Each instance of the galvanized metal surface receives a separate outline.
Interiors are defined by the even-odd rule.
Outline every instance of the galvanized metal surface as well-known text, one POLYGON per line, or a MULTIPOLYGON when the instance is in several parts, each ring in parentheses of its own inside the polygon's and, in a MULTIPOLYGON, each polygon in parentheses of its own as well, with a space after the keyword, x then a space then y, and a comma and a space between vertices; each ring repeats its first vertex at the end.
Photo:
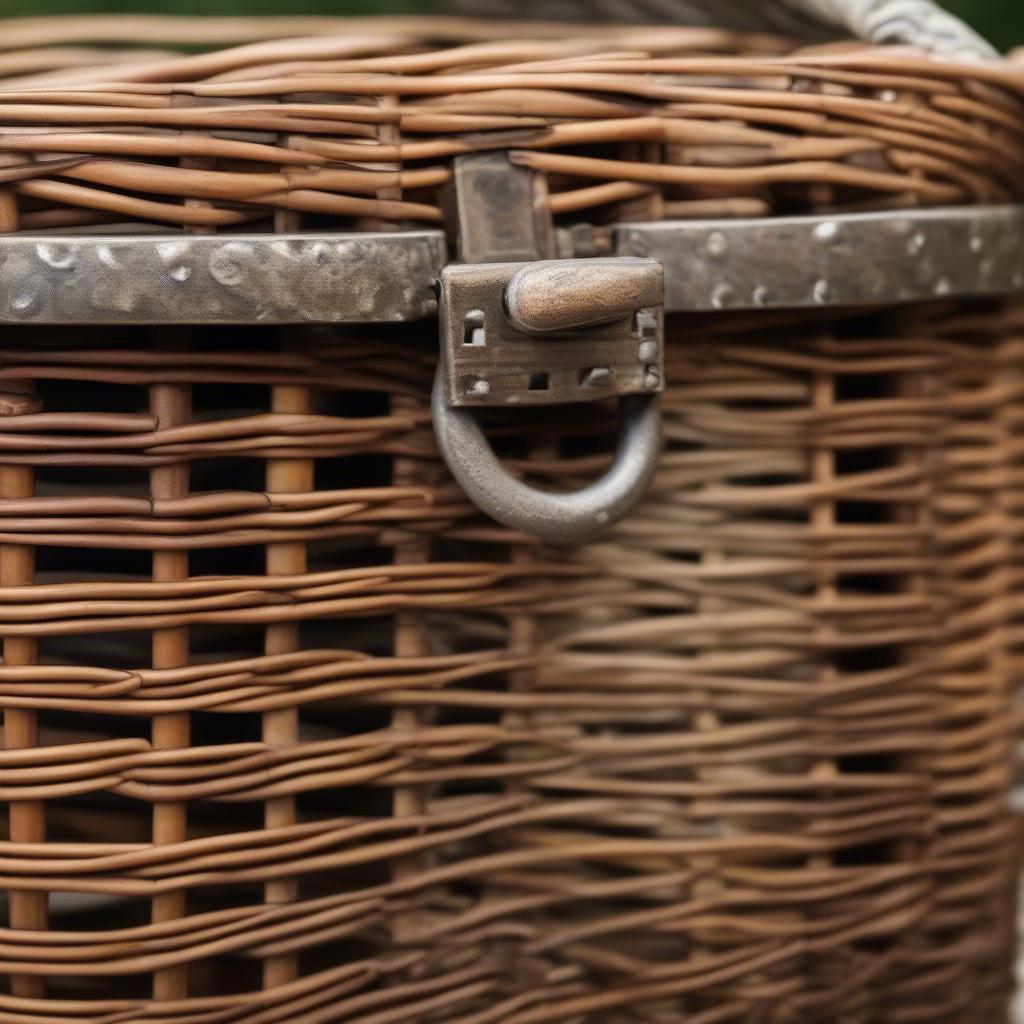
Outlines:
POLYGON ((634 394, 653 394, 662 390, 664 352, 660 303, 664 290, 662 267, 653 260, 616 259, 608 260, 500 264, 456 265, 445 268, 440 279, 441 368, 445 377, 447 402, 451 407, 557 405, 634 394), (516 309, 536 325, 530 333, 514 322, 516 309))
POLYGON ((667 312, 703 312, 756 309, 885 306, 1012 293, 1024 289, 1024 206, 954 208, 820 217, 775 218, 759 220, 657 222, 616 226, 614 247, 618 255, 655 258, 665 266, 667 312))
POLYGON ((446 237, 438 230, 416 232, 304 235, 175 236, 171 235, 65 236, 12 236, 0 238, 0 323, 75 324, 212 324, 390 322, 415 320, 432 315, 437 307, 431 286, 447 259, 446 237))

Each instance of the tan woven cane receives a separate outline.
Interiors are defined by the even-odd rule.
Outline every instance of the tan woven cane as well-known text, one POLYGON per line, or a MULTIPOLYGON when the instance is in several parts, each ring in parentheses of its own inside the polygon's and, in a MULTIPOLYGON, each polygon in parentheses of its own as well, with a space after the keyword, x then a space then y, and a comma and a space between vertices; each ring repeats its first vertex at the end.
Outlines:
MULTIPOLYGON (((904 42, 798 41, 766 31, 429 19, 121 19, 10 20, 0 33, 0 691, 4 727, 0 764, 0 1022, 22 1024, 990 1024, 1008 1017, 1018 836, 1008 805, 1022 648, 1024 424, 1024 272, 1014 260, 1024 198, 1024 64, 940 58, 904 42), (441 461, 430 417, 439 335, 430 283, 489 224, 452 214, 482 157, 540 188, 527 208, 506 197, 511 233, 535 215, 556 255, 608 271, 664 265, 666 320, 625 319, 662 409, 664 441, 647 497, 610 529, 576 545, 547 545, 480 512, 441 461), (800 302, 788 293, 811 268, 800 302)), ((478 412, 507 473, 542 493, 575 491, 605 472, 616 439, 610 402, 542 403, 549 375, 533 372, 505 408, 478 412)), ((470 314, 464 347, 493 337, 470 314)), ((578 388, 604 384, 596 356, 578 388)), ((625 301, 591 288, 594 308, 625 301)))

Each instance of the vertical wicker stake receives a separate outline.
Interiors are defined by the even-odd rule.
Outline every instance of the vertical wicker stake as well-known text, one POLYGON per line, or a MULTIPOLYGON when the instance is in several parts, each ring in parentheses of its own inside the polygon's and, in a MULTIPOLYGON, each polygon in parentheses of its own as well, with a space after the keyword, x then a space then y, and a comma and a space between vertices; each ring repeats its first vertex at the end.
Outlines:
MULTIPOLYGON (((191 388, 187 385, 155 385, 150 390, 150 405, 159 430, 184 424, 191 418, 191 388)), ((155 669, 177 668, 189 664, 190 647, 188 627, 174 627, 154 631, 152 642, 152 662, 155 669)), ((153 844, 171 844, 183 842, 188 836, 187 804, 155 804, 153 812, 153 844)), ((187 712, 157 716, 153 719, 152 740, 155 750, 187 748, 191 742, 191 724, 187 712)), ((151 473, 151 495, 154 501, 171 500, 187 496, 190 489, 190 470, 187 462, 154 469, 151 473)), ((188 551, 154 551, 152 569, 153 581, 168 582, 186 580, 189 575, 188 551)), ((171 1000, 185 998, 188 993, 187 966, 168 968, 154 973, 153 998, 171 1000)), ((188 914, 185 893, 169 893, 153 898, 153 919, 155 923, 182 918, 188 914)), ((181 348, 182 338, 164 335, 157 335, 157 342, 167 342, 172 347, 181 348)), ((172 106, 189 105, 189 98, 173 96, 172 106)), ((186 200, 185 206, 206 205, 203 201, 186 200)), ((188 160, 181 160, 181 166, 189 166, 188 160)))
MULTIPOLYGON (((393 653, 396 658, 419 658, 428 654, 423 614, 413 611, 396 614, 394 624, 393 653)), ((396 565, 420 565, 428 563, 430 556, 430 542, 425 536, 405 535, 394 546, 393 558, 396 565)), ((406 785, 394 788, 393 813, 397 819, 423 814, 426 809, 426 795, 422 787, 406 785)), ((427 462, 411 458, 395 458, 393 472, 393 486, 421 486, 426 482, 423 477, 427 462)), ((396 916, 393 925, 393 935, 397 942, 415 942, 421 929, 420 914, 413 912, 396 916)), ((394 860, 391 875, 397 880, 422 872, 428 864, 429 854, 411 854, 394 860)), ((392 714, 391 724, 396 731, 414 733, 422 727, 422 714, 417 708, 396 708, 392 714)), ((425 403, 417 397, 394 395, 391 401, 392 415, 423 415, 425 403)))
POLYGON ((19 229, 20 221, 17 196, 13 190, 0 188, 0 233, 13 233, 19 229))
MULTIPOLYGON (((426 627, 422 614, 417 612, 401 612, 394 617, 393 655, 398 658, 419 658, 428 654, 426 627)), ((393 557, 396 565, 425 564, 430 560, 431 548, 430 539, 422 535, 405 534, 394 544, 393 557)), ((398 818, 423 814, 426 810, 426 793, 422 786, 395 787, 393 798, 393 813, 398 818)), ((421 486, 428 482, 423 476, 430 469, 424 460, 396 457, 393 463, 393 485, 398 486, 421 486)), ((422 929, 421 915, 414 911, 395 917, 392 932, 397 942, 415 942, 422 929)), ((398 415, 422 416, 429 413, 428 403, 421 397, 395 394, 391 399, 391 414, 398 415)), ((392 712, 391 724, 396 731, 416 733, 422 726, 423 715, 418 708, 398 708, 392 712)), ((396 859, 391 873, 396 880, 422 872, 429 865, 429 854, 416 854, 396 859)), ((380 124, 378 128, 378 141, 383 146, 399 148, 401 144, 401 132, 398 124, 380 124)), ((401 200, 402 188, 378 189, 375 196, 385 200, 401 200)), ((395 96, 383 96, 377 102, 386 109, 397 110, 399 102, 395 96)), ((401 164, 393 166, 378 163, 369 166, 401 172, 401 164)))
MULTIPOLYGON (((159 430, 187 423, 191 416, 191 391, 189 385, 159 384, 150 388, 150 406, 159 430)), ((152 637, 152 664, 155 669, 177 668, 189 664, 189 635, 187 627, 170 627, 154 630, 152 637)), ((181 843, 187 838, 187 805, 183 803, 158 803, 153 807, 153 842, 157 845, 181 843)), ((154 750, 171 750, 189 747, 191 740, 190 718, 187 712, 162 714, 153 718, 152 739, 154 750)), ((190 468, 187 462, 154 468, 151 472, 151 495, 155 502, 186 497, 190 488, 190 468)), ((152 559, 152 575, 154 582, 175 582, 188 579, 190 559, 186 550, 155 550, 152 559)), ((188 991, 187 967, 169 967, 154 973, 154 998, 171 1000, 184 998, 188 991)), ((187 912, 185 893, 173 892, 154 897, 152 910, 155 923, 183 918, 187 912)), ((179 338, 166 339, 173 345, 179 338)))
MULTIPOLYGON (((266 488, 270 495, 314 491, 314 461, 308 458, 271 458, 266 462, 266 488)), ((296 706, 263 712, 262 739, 272 749, 281 749, 299 744, 299 712, 296 706)), ((266 571, 268 575, 301 575, 308 570, 307 544, 300 541, 282 541, 266 545, 266 571)), ((277 384, 272 389, 271 412, 282 415, 305 416, 313 413, 312 393, 308 387, 277 384)), ((265 653, 270 656, 291 653, 301 649, 298 621, 287 621, 268 625, 265 634, 265 653)), ((267 958, 264 964, 264 987, 270 989, 294 980, 299 973, 296 954, 286 953, 267 958)), ((265 805, 265 825, 266 829, 285 828, 297 822, 296 803, 293 795, 269 798, 265 805)), ((299 897, 297 879, 285 878, 268 882, 265 887, 265 899, 268 904, 292 903, 299 897)))
MULTIPOLYGON (((9 835, 12 842, 43 843, 46 838, 45 804, 34 801, 20 801, 9 804, 9 835)), ((47 927, 47 897, 45 893, 11 891, 9 895, 9 922, 12 929, 41 930, 47 927)), ((32 710, 6 708, 3 714, 3 744, 5 749, 29 748, 39 745, 38 715, 32 710)), ((34 548, 21 545, 1 545, 0 550, 0 587, 18 586, 32 583, 34 576, 34 548)), ((35 495, 34 472, 30 466, 0 464, 0 498, 27 498, 35 495)), ((3 663, 7 666, 35 665, 38 659, 37 642, 30 638, 6 637, 2 643, 3 663)), ((17 231, 19 224, 17 197, 12 191, 4 189, 0 191, 0 232, 17 231)), ((13 995, 29 998, 41 997, 44 990, 43 978, 14 974, 10 980, 13 995)), ((13 381, 4 383, 4 391, 10 393, 12 411, 21 411, 21 395, 31 404, 34 387, 32 381, 13 381)))
MULTIPOLYGON (((811 532, 816 542, 827 541, 836 533, 837 513, 835 500, 829 493, 834 485, 837 471, 836 454, 831 446, 819 443, 812 447, 810 468, 815 497, 810 506, 811 532)), ((820 370, 811 375, 811 406, 824 420, 834 408, 837 398, 835 373, 820 370)), ((833 608, 840 598, 839 587, 831 562, 827 559, 818 566, 818 575, 814 582, 816 602, 823 613, 833 608)), ((835 687, 839 674, 828 647, 829 640, 827 635, 822 638, 822 663, 817 672, 815 682, 819 688, 835 687)), ((811 777, 824 783, 834 781, 838 773, 835 761, 827 757, 816 757, 810 769, 811 777)), ((827 184, 816 184, 811 191, 814 204, 824 209, 830 208, 835 202, 835 191, 827 184)), ((824 854, 810 858, 812 868, 826 869, 832 866, 832 856, 824 854)), ((807 82, 807 91, 817 93, 823 92, 818 83, 807 82)), ((833 336, 827 328, 822 340, 827 343, 833 336)))
MULTIPOLYGON (((307 458, 275 458, 266 460, 266 489, 269 494, 314 491, 315 462, 307 458)), ((292 706, 264 712, 262 716, 262 741, 272 749, 281 749, 298 745, 300 741, 300 720, 298 707, 292 706)), ((308 571, 308 549, 304 542, 283 541, 266 545, 266 571, 268 575, 299 575, 308 571)), ((309 387, 278 385, 271 388, 271 413, 285 415, 305 416, 314 413, 313 394, 309 387)), ((265 632, 264 642, 266 655, 285 654, 302 650, 298 621, 269 624, 265 632)), ((298 956, 293 953, 282 953, 265 959, 263 966, 263 985, 268 991, 292 981, 299 976, 298 956)), ((266 829, 283 828, 295 825, 298 819, 296 800, 292 795, 269 798, 264 806, 264 823, 266 829)), ((270 905, 294 902, 299 898, 298 879, 281 878, 267 882, 264 888, 264 901, 270 905)), ((294 233, 302 228, 302 213, 279 208, 274 215, 274 233, 294 233)), ((281 135, 277 143, 284 147, 290 146, 291 136, 281 135)))
MULTIPOLYGON (((813 497, 810 504, 810 532, 814 542, 828 550, 828 541, 834 539, 838 523, 836 504, 833 495, 837 472, 836 454, 832 447, 818 439, 811 446, 810 468, 813 497)), ((820 623, 817 628, 820 635, 819 663, 811 685, 825 693, 834 688, 838 681, 838 672, 829 645, 836 642, 830 635, 829 619, 840 598, 839 588, 831 558, 819 559, 815 567, 814 600, 819 609, 820 623)), ((835 374, 826 369, 810 374, 811 407, 824 421, 833 412, 837 397, 835 374)), ((812 761, 809 767, 809 778, 819 784, 817 799, 823 802, 833 798, 827 784, 835 782, 838 775, 837 764, 826 752, 812 750, 812 761)), ((812 870, 827 871, 835 867, 831 853, 820 853, 809 857, 808 864, 812 870)), ((828 984, 828 958, 818 957, 813 960, 810 969, 815 976, 826 972, 820 983, 828 984)))
MULTIPOLYGON (((9 806, 9 834, 12 842, 43 843, 46 839, 45 803, 35 801, 12 801, 9 806)), ((42 930, 47 928, 47 893, 11 891, 9 895, 9 922, 12 929, 42 930)), ((22 586, 33 582, 35 561, 34 548, 26 545, 0 545, 0 587, 22 586)), ((5 749, 33 748, 39 744, 38 715, 32 710, 6 708, 3 717, 3 740, 5 749)), ((0 464, 0 498, 9 499, 29 498, 34 495, 34 472, 31 466, 0 464)), ((4 666, 28 666, 38 663, 37 640, 27 637, 6 637, 2 644, 4 666)), ((12 994, 27 998, 38 998, 43 995, 44 982, 42 977, 14 974, 11 978, 12 994)), ((4 390, 11 394, 13 407, 18 408, 20 395, 31 403, 34 387, 31 381, 13 381, 4 383, 4 390)))
MULTIPOLYGON (((188 423, 192 414, 191 386, 185 384, 153 385, 150 391, 150 405, 159 430, 188 423)), ((152 662, 155 669, 177 668, 190 664, 190 643, 188 627, 172 627, 154 631, 152 642, 152 662)), ((153 840, 155 844, 173 844, 185 841, 188 836, 187 804, 155 804, 153 814, 153 840)), ((191 724, 188 712, 156 716, 153 721, 152 740, 155 750, 186 748, 191 744, 191 724)), ((178 499, 187 496, 190 490, 190 466, 187 462, 156 468, 151 473, 151 495, 154 501, 178 499)), ((154 581, 171 582, 187 580, 189 576, 189 555, 187 550, 153 551, 152 573, 154 581)), ((189 990, 187 965, 154 972, 153 998, 171 1000, 186 998, 189 990)), ((187 916, 186 893, 173 892, 155 897, 153 903, 153 922, 173 920, 187 916)), ((178 349, 187 346, 187 332, 157 335, 156 341, 178 349)), ((191 97, 173 96, 172 106, 193 105, 191 97)), ((186 159, 179 161, 182 167, 202 167, 205 163, 186 159)), ((207 201, 187 199, 186 207, 211 206, 207 201)), ((190 228, 192 233, 207 233, 201 228, 190 228)))

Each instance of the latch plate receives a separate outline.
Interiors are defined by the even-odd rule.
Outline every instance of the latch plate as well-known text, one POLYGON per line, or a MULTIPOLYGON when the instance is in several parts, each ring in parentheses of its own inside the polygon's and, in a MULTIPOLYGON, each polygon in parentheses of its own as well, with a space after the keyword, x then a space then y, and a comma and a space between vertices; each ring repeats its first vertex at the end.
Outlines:
POLYGON ((585 402, 630 395, 653 395, 662 392, 664 379, 663 301, 665 280, 660 263, 650 259, 621 258, 521 263, 450 265, 441 273, 439 301, 441 357, 448 402, 451 407, 538 406, 585 402))

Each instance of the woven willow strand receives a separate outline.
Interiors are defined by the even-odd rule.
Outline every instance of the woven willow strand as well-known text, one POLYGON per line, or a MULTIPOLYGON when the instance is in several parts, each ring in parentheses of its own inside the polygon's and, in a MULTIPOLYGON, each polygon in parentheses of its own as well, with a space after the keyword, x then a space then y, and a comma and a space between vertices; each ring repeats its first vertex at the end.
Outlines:
POLYGON ((788 55, 783 40, 680 29, 624 33, 611 52, 603 39, 473 42, 440 50, 410 36, 404 44, 354 38, 272 43, 123 69, 121 81, 88 83, 78 71, 66 87, 51 73, 46 82, 10 83, 0 93, 0 179, 16 202, 7 219, 24 228, 129 220, 205 228, 255 225, 276 210, 325 215, 350 224, 369 218, 408 224, 437 224, 449 158, 461 152, 513 145, 521 161, 551 174, 555 211, 614 218, 616 199, 655 192, 669 205, 718 193, 778 204, 792 188, 821 181, 837 187, 848 208, 883 195, 907 205, 1009 200, 1020 190, 1021 131, 1012 114, 1023 80, 1002 64, 976 69, 965 82, 962 67, 883 51, 788 55), (653 160, 629 157, 638 143, 656 147, 653 160), (377 129, 392 124, 402 143, 386 143, 377 129), (982 145, 988 165, 979 173, 974 155, 982 145), (329 104, 301 100, 311 94, 333 98, 329 104), (983 82, 1007 91, 982 95, 983 82), (200 166, 168 164, 174 160, 203 161, 200 166), (719 55, 692 54, 709 47, 719 55))
MULTIPOLYGON (((7 327, 0 337, 0 634, 3 638, 0 878, 9 916, 0 933, 0 1018, 7 1024, 568 1024, 821 1024, 987 1024, 1004 1018, 1011 984, 1017 829, 1007 809, 1021 665, 1022 312, 1010 301, 817 316, 782 313, 669 320, 665 451, 650 499, 613 533, 574 551, 548 551, 483 519, 445 475, 427 413, 436 349, 433 324, 408 329, 159 331, 7 327)), ((594 29, 432 21, 186 22, 133 19, 14 22, 0 40, 0 213, 5 231, 144 223, 149 229, 311 231, 438 223, 452 156, 494 147, 547 174, 555 218, 604 228, 615 221, 1019 201, 1024 193, 1021 72, 1003 64, 950 65, 907 51, 842 44, 806 50, 779 37, 702 29, 594 29), (156 26, 165 41, 235 48, 185 55, 139 49, 156 26)), ((508 465, 547 487, 575 487, 605 466, 613 427, 605 408, 501 418, 488 426, 508 465)))

